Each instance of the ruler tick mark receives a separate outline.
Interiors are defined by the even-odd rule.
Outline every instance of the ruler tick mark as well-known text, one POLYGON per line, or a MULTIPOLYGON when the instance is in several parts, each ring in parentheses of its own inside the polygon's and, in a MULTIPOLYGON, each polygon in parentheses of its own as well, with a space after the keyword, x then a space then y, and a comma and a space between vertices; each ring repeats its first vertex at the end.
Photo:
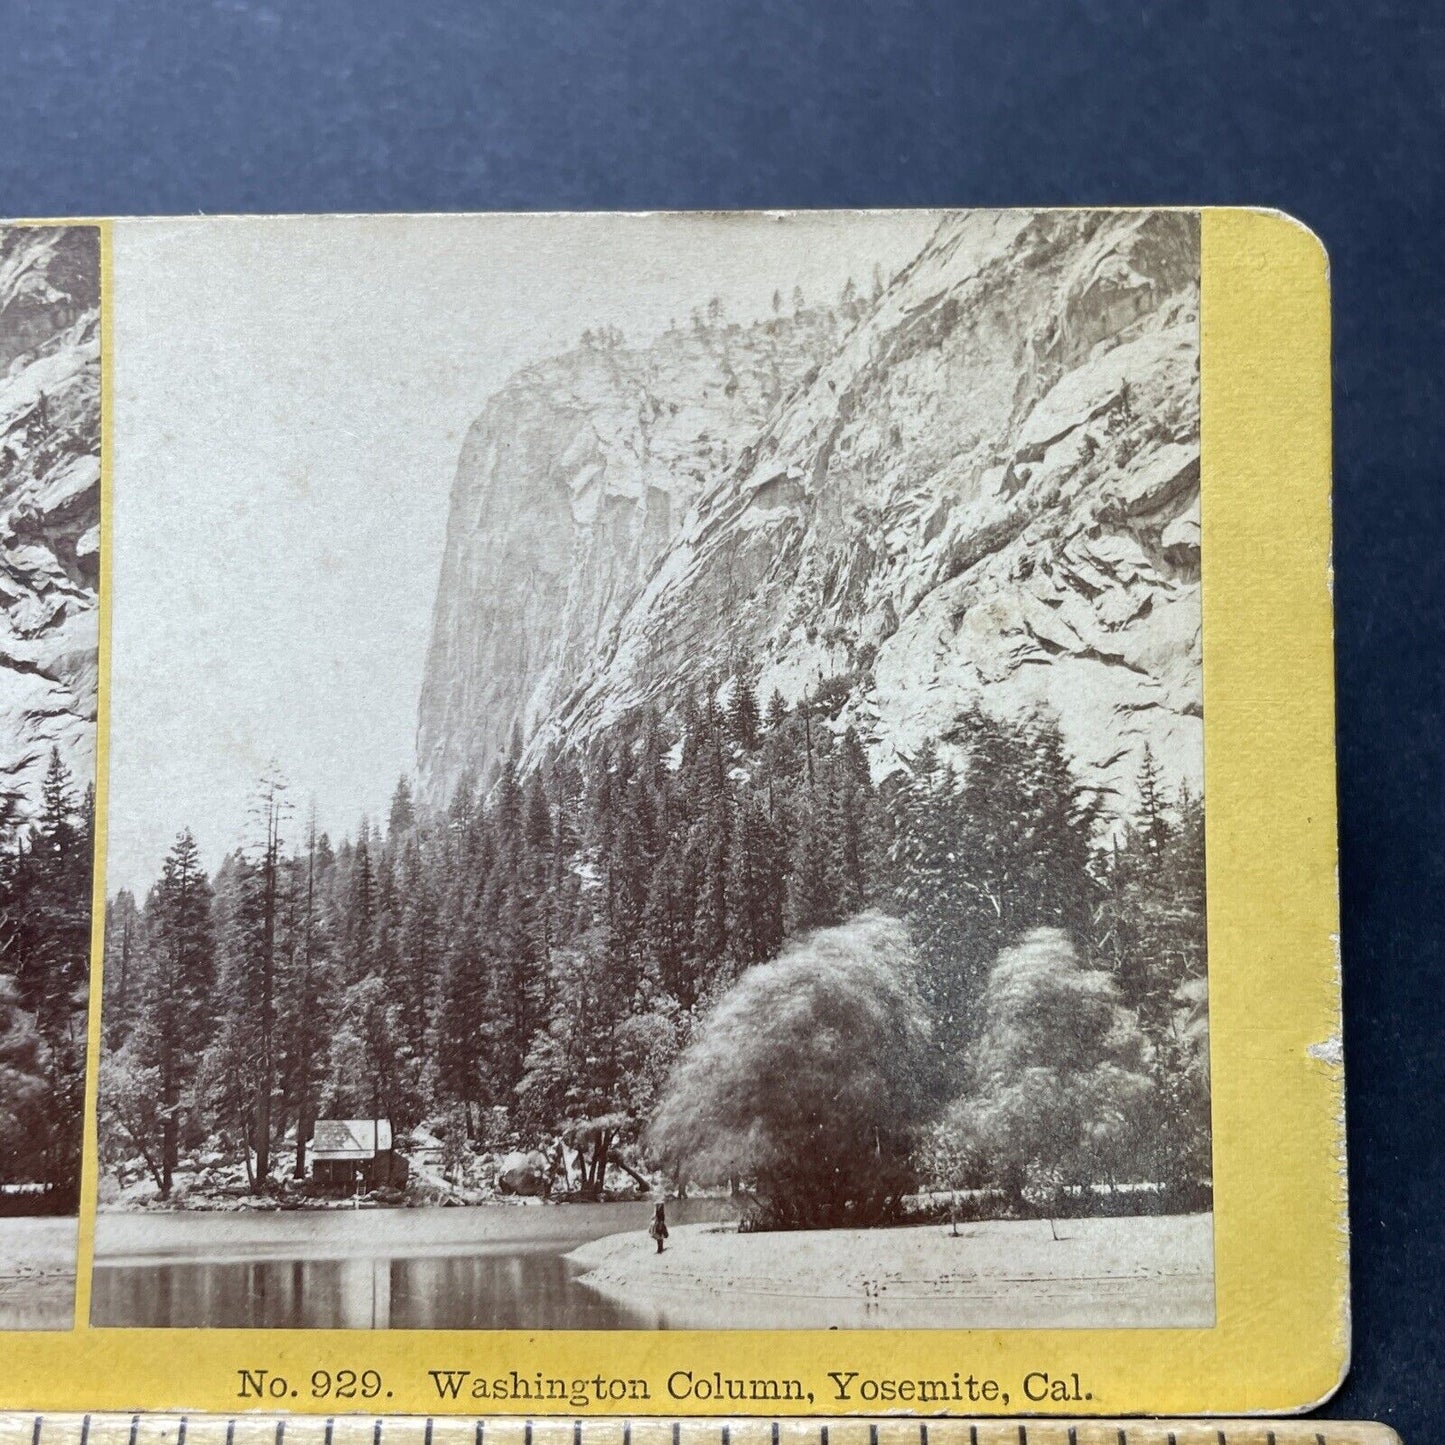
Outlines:
MULTIPOLYGON (((42 1417, 37 1415, 34 1421, 32 1433, 32 1445, 40 1445, 42 1426, 42 1417)), ((776 1435, 773 1443, 776 1445, 776 1435)))
POLYGON ((91 1416, 87 1413, 83 1418, 80 1441, 80 1445, 88 1445, 88 1440, 91 1422, 91 1416))

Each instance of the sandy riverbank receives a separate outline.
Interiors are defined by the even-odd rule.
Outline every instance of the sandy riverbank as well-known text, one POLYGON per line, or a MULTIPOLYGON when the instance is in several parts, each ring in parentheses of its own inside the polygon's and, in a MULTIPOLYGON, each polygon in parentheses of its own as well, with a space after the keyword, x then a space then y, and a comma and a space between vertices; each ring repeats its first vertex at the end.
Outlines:
POLYGON ((1058 1221, 1056 1241, 1048 1221, 993 1221, 961 1225, 955 1238, 947 1225, 874 1230, 813 1231, 739 1235, 731 1225, 675 1226, 664 1254, 642 1233, 617 1234, 583 1245, 566 1257, 584 1271, 580 1282, 619 1301, 662 1307, 673 1328, 715 1328, 721 1300, 732 1328, 920 1327, 924 1328, 1143 1327, 1208 1327, 1214 1320, 1212 1215, 1058 1221))
POLYGON ((73 1323, 78 1227, 75 1218, 5 1218, 0 1218, 0 1330, 29 1329, 70 1329, 73 1323))

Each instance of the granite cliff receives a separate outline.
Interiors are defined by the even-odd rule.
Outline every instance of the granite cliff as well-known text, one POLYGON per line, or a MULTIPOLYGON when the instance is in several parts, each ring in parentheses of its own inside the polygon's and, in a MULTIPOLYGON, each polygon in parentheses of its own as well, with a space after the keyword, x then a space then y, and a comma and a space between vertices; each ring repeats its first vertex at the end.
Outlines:
POLYGON ((33 811, 51 748, 56 746, 80 787, 94 774, 97 672, 97 609, 100 533, 100 353, 98 229, 79 227, 14 227, 0 231, 0 791, 16 800, 23 814, 33 811))
POLYGON ((593 344, 523 371, 482 411, 460 458, 419 722, 419 766, 426 793, 441 800, 466 768, 484 772, 517 731, 531 757, 557 739, 584 740, 629 709, 752 658, 764 699, 777 687, 790 702, 826 679, 843 679, 848 695, 836 725, 857 725, 878 774, 904 764, 927 737, 948 742, 970 701, 1008 715, 1043 706, 1055 711, 1083 774, 1124 807, 1147 740, 1170 780, 1199 785, 1202 766, 1199 575, 1198 226, 1188 213, 982 212, 945 217, 921 253, 876 295, 749 328, 705 324, 637 349, 593 344))
POLYGON ((419 772, 432 797, 445 797, 464 772, 486 773, 519 728, 525 737, 549 727, 684 526, 698 497, 735 469, 742 451, 801 378, 831 353, 847 316, 826 308, 789 313, 747 327, 702 314, 644 348, 628 348, 615 333, 588 331, 577 349, 522 370, 486 405, 465 439, 453 488, 447 540, 419 716, 419 772))

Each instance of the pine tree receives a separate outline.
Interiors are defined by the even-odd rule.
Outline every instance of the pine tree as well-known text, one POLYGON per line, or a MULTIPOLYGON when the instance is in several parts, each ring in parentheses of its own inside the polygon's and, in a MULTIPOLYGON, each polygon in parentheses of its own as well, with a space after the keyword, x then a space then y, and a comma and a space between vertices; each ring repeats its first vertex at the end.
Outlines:
POLYGON ((79 834, 74 819, 75 809, 70 787, 71 779, 58 748, 52 746, 46 773, 42 783, 40 818, 37 827, 37 856, 51 861, 50 866, 57 867, 74 846, 79 834))
POLYGON ((182 1118, 204 1054, 215 1032, 216 978, 211 913, 213 892, 200 863, 198 846, 189 830, 182 830, 164 861, 161 877, 146 903, 147 954, 135 1055, 140 1066, 154 1070, 158 1087, 159 1185, 163 1198, 170 1195, 179 1156, 182 1118))
POLYGON ((374 936, 376 878, 372 858, 372 839, 368 820, 363 816, 358 827, 357 841, 350 857, 348 894, 344 915, 345 924, 344 935, 347 968, 350 980, 355 983, 370 973, 374 936))
POLYGON ((627 968, 635 965, 648 897, 648 878, 654 858, 648 835, 653 831, 650 800, 646 789, 634 775, 629 778, 616 803, 610 841, 603 863, 607 901, 607 919, 612 935, 612 947, 627 968))
POLYGON ((728 888, 731 823, 726 798, 715 794, 710 811, 698 818, 691 831, 689 849, 699 882, 692 929, 692 950, 703 973, 710 974, 728 953, 728 888))
POLYGON ((780 690, 775 688, 770 697, 766 713, 766 728, 769 735, 774 737, 786 727, 789 716, 789 710, 780 690))
POLYGON ((1022 910, 1023 918, 1015 927, 1058 926, 1078 940, 1086 937, 1100 892, 1093 868, 1094 835, 1099 812, 1098 797, 1077 784, 1056 717, 1041 714, 1031 718, 1025 729, 1026 771, 1021 790, 1028 830, 1020 847, 1020 871, 1030 901, 1022 910))
POLYGON ((296 1123, 293 1178, 303 1180, 307 1173, 307 1146, 316 1118, 320 1091, 319 1066, 324 1059, 330 1031, 331 1000, 327 974, 332 944, 321 900, 327 881, 324 835, 318 835, 314 814, 308 823, 305 855, 292 862, 281 953, 278 1014, 283 1041, 282 1070, 296 1123))
POLYGON ((435 904, 431 879, 424 863, 419 843, 414 835, 406 838, 403 846, 400 887, 401 915, 399 944, 404 1002, 404 1028, 410 1049, 424 1067, 429 1057, 431 1021, 436 1002, 438 971, 435 949, 435 904))
POLYGON ((516 762, 510 755, 503 763, 490 805, 490 820, 508 844, 520 841, 523 811, 523 797, 516 762))
POLYGON ((1056 926, 1080 937, 1090 929, 1097 888, 1091 869, 1095 808, 1075 782, 1056 723, 1044 717, 1005 722, 975 708, 960 721, 967 752, 962 782, 930 752, 915 769, 915 781, 904 802, 894 844, 900 902, 914 926, 941 1045, 957 1060, 976 1026, 977 1004, 988 968, 1000 949, 1038 926, 1056 926))
POLYGON ((1150 745, 1145 741, 1138 778, 1139 801, 1138 832, 1140 841, 1146 854, 1157 869, 1160 864, 1169 833, 1161 792, 1160 773, 1150 745))
POLYGON ((139 1009, 142 940, 140 911, 133 894, 127 889, 121 889, 110 901, 105 914, 103 1022, 108 1049, 118 1048, 130 1032, 139 1009))
POLYGON ((534 772, 529 776, 523 789, 522 810, 522 836, 531 857, 541 864, 548 857, 552 838, 552 820, 550 807, 540 773, 534 772))
POLYGON ((217 996, 221 1002, 215 1035, 203 1061, 200 1076, 203 1105, 209 1125, 235 1147, 245 1167, 247 1182, 253 1187, 256 1179, 252 1154, 254 1144, 256 1064, 259 1053, 257 1019, 254 1004, 259 992, 257 983, 258 925, 253 864, 239 847, 225 857, 212 878, 212 917, 216 950, 217 996))
POLYGON ((783 941, 785 889, 779 838, 763 806, 751 797, 736 812, 726 894, 728 943, 734 957, 743 968, 775 957, 783 941))
POLYGON ((1206 852, 1204 798, 1185 784, 1180 789, 1177 806, 1178 821, 1162 849, 1163 877, 1164 885, 1176 899, 1187 920, 1184 931, 1190 940, 1192 965, 1186 971, 1189 976, 1202 976, 1204 971, 1203 952, 1204 941, 1206 852))
POLYGON ((954 769, 943 764, 930 741, 912 761, 911 775, 898 789, 892 855, 897 907, 909 921, 919 952, 922 990, 934 1025, 936 1047, 950 1057, 963 1037, 968 999, 988 963, 964 956, 966 926, 979 906, 963 865, 961 852, 964 814, 954 769))
POLYGON ((644 916, 641 946, 644 959, 665 992, 676 998, 684 1009, 690 1009, 697 1001, 700 989, 700 972, 693 966, 692 941, 697 902, 697 880, 684 836, 680 831, 671 838, 652 873, 644 916))
POLYGON ((789 879, 788 912, 790 931, 800 932, 837 923, 840 918, 839 880, 835 864, 834 847, 835 836, 823 796, 811 794, 799 803, 789 879))
POLYGON ((394 842, 399 839, 413 827, 415 820, 415 812, 410 783, 406 775, 401 775, 393 792, 389 813, 388 838, 394 842))
POLYGON ((272 1135, 272 1110, 276 1071, 275 1037, 277 972, 276 939, 281 887, 282 818, 288 807, 284 801, 285 783, 275 774, 263 777, 257 811, 264 832, 258 872, 261 893, 260 980, 259 1020, 261 1053, 257 1063, 259 1074, 256 1086, 256 1170, 258 1183, 264 1186, 269 1177, 272 1135))
POLYGON ((760 717, 755 688, 750 669, 744 665, 735 675, 726 717, 729 736, 739 748, 748 753, 756 751, 760 742, 760 717))
POLYGON ((14 941, 15 975, 28 1005, 36 1009, 42 1030, 50 1037, 64 1028, 73 995, 87 983, 90 933, 90 882, 92 862, 71 789, 71 779, 57 748, 53 748, 42 786, 41 811, 30 832, 30 846, 20 865, 14 891, 19 926, 14 941))
POLYGON ((840 916, 846 918, 862 910, 866 903, 868 890, 866 856, 867 801, 866 794, 854 778, 843 772, 838 781, 835 806, 832 812, 837 824, 834 869, 838 879, 840 916))
POLYGON ((802 769, 799 720, 790 712, 780 692, 775 689, 769 702, 764 727, 763 760, 763 774, 768 795, 770 813, 776 811, 780 793, 786 793, 793 781, 800 776, 802 769))
POLYGON ((274 771, 262 776, 252 813, 256 836, 250 850, 233 853, 215 880, 220 993, 227 1003, 206 1065, 212 1108, 228 1119, 240 1137, 249 1186, 257 1194, 270 1187, 273 1112, 282 1048, 277 1032, 280 963, 278 937, 288 880, 282 858, 282 825, 288 810, 285 784, 274 771))
POLYGON ((1103 895, 1094 932, 1097 947, 1114 972, 1129 1006, 1136 1010, 1149 1036, 1161 1047, 1174 1030, 1177 1009, 1187 1006, 1182 992, 1191 980, 1203 980, 1205 972, 1204 839, 1202 804, 1186 787, 1172 813, 1165 803, 1152 751, 1146 749, 1140 771, 1138 812, 1116 839, 1103 871, 1103 895))
MULTIPOLYGON (((79 1184, 91 922, 93 851, 90 790, 77 806, 70 774, 56 748, 52 748, 41 790, 40 808, 25 845, 16 850, 4 871, 5 913, 9 931, 0 937, 0 966, 14 981, 20 1006, 33 1018, 41 1038, 46 1069, 47 1104, 38 1121, 40 1132, 36 1146, 46 1187, 57 1207, 66 1207, 74 1200, 79 1184)), ((7 834, 14 829, 14 812, 7 805, 0 826, 7 834)))
POLYGON ((32 1183, 46 1178, 48 1162, 43 1144, 47 1135, 45 1113, 50 1102, 49 1071, 45 1046, 32 1014, 22 1007, 18 988, 9 976, 0 972, 0 1185, 32 1183))
POLYGON ((462 1106, 473 1134, 479 1129, 483 1102, 481 1071, 488 991, 488 982, 471 931, 459 928, 452 930, 444 958, 436 1033, 438 1088, 441 1098, 462 1106))

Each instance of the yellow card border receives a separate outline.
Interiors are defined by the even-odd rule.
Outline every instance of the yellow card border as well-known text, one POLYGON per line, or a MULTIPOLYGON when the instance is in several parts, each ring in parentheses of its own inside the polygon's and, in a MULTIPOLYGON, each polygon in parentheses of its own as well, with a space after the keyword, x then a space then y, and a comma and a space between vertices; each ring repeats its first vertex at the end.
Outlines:
POLYGON ((1330 532, 1330 336, 1327 256, 1312 233, 1278 212, 1203 209, 1201 216, 1202 545, 1207 859, 1214 1134, 1216 1323, 1211 1329, 944 1331, 531 1332, 142 1330, 88 1326, 97 1176, 95 1119, 104 925, 113 391, 112 222, 102 222, 102 524, 95 898, 85 1138, 75 1332, 10 1332, 0 1339, 0 1409, 276 1411, 567 1415, 846 1415, 918 1410, 904 1397, 862 1399, 862 1380, 995 1380, 996 1394, 945 1406, 946 1414, 1242 1414, 1302 1410, 1332 1394, 1348 1365, 1348 1258, 1338 962, 1330 532), (491 1380, 543 1376, 587 1383, 589 1400, 439 1398, 428 1372, 454 1368, 491 1380), (312 1371, 377 1370, 385 1391, 372 1398, 311 1398, 312 1371), (799 1381, 800 1395, 731 1400, 698 1388, 717 1380, 799 1381), (1069 1401, 1030 1399, 1040 1375, 1070 1382, 1069 1401), (239 1371, 267 1371, 265 1397, 241 1394, 239 1371), (838 1400, 829 1372, 858 1372, 848 1400, 838 1400), (613 1393, 590 1390, 593 1377, 646 1385, 613 1393))

